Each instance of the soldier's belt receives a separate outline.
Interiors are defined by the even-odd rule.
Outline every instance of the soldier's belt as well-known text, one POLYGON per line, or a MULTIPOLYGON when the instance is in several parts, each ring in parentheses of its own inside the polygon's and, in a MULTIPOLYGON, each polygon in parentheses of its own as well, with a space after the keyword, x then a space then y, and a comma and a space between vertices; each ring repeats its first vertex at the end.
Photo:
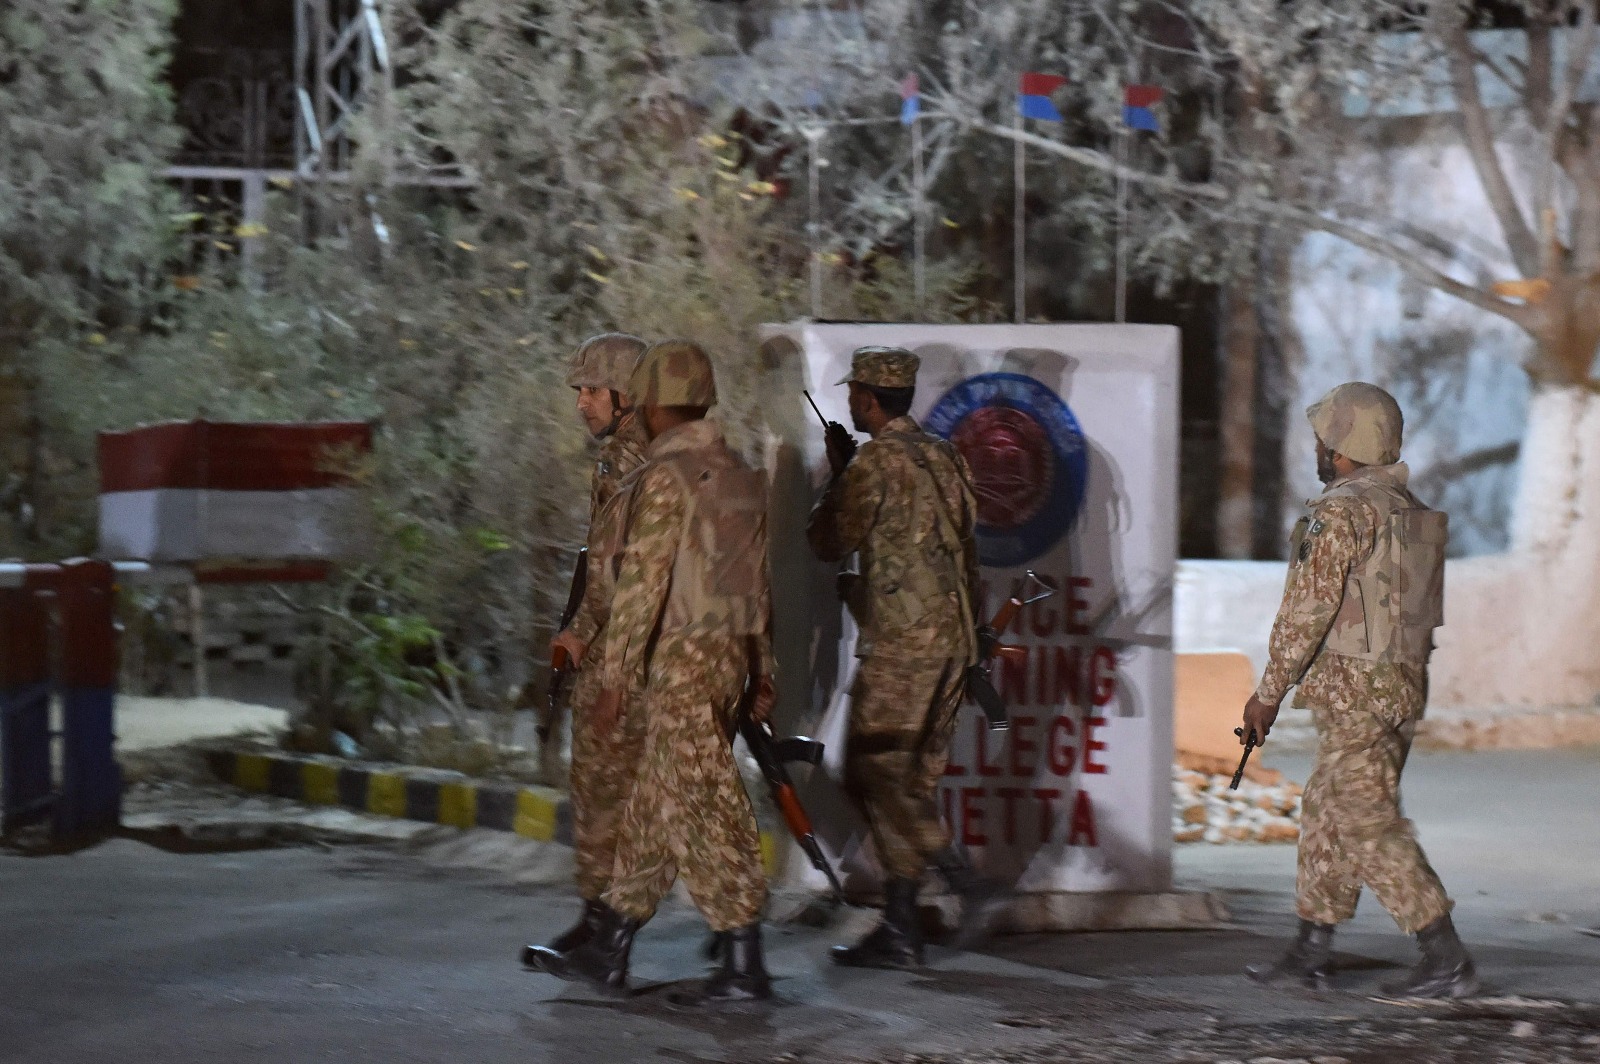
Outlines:
POLYGON ((921 732, 874 732, 872 733, 854 733, 849 736, 847 748, 847 756, 870 756, 891 753, 916 752, 921 746, 921 732))

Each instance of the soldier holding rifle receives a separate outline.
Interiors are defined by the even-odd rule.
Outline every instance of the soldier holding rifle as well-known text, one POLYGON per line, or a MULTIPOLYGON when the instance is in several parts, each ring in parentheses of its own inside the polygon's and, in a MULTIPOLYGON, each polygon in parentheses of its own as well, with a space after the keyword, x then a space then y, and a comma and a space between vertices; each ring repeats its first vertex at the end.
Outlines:
POLYGON ((886 876, 883 922, 855 946, 834 948, 835 962, 854 967, 911 968, 923 963, 916 904, 919 881, 930 861, 964 902, 963 932, 969 936, 991 891, 950 837, 935 802, 969 668, 978 661, 976 507, 970 470, 953 446, 927 433, 909 416, 919 359, 908 350, 865 346, 854 353, 851 373, 845 377, 854 427, 873 437, 856 452, 853 438, 838 422, 827 425, 826 445, 833 476, 811 514, 807 537, 817 558, 836 563, 857 552, 861 572, 841 576, 841 594, 860 628, 845 768, 845 789, 869 825, 886 876))
POLYGON ((1394 397, 1374 385, 1356 382, 1337 386, 1307 411, 1316 439, 1318 475, 1327 487, 1294 531, 1288 581, 1269 641, 1270 659, 1260 686, 1245 708, 1240 743, 1266 739, 1288 687, 1299 685, 1299 704, 1312 708, 1318 739, 1314 767, 1304 794, 1296 894, 1299 936, 1277 964, 1247 970, 1259 983, 1290 979, 1317 988, 1331 979, 1334 927, 1353 916, 1362 887, 1369 887, 1405 933, 1415 934, 1423 959, 1407 977, 1384 989, 1398 996, 1464 998, 1478 988, 1474 967, 1452 924, 1450 900, 1399 807, 1399 780, 1426 700, 1427 666, 1442 611, 1446 516, 1423 506, 1407 488, 1408 467, 1399 461, 1403 417, 1394 397))
MULTIPOLYGON (((580 666, 572 697, 573 716, 570 772, 576 881, 585 908, 577 924, 544 946, 525 946, 521 959, 530 968, 548 971, 596 931, 602 911, 599 900, 610 883, 620 817, 638 755, 642 733, 637 720, 624 719, 623 724, 603 733, 594 724, 593 706, 601 688, 598 656, 585 653, 604 632, 611 605, 612 571, 602 515, 626 478, 642 465, 648 440, 629 391, 631 375, 647 345, 637 337, 614 332, 589 338, 575 352, 566 383, 577 392, 577 409, 593 437, 602 441, 591 480, 588 550, 578 564, 586 566, 583 595, 574 615, 552 643, 553 657, 567 659, 580 666)), ((556 742, 560 733, 554 695, 549 715, 539 723, 543 743, 556 742)))
POLYGON ((625 691, 640 691, 628 715, 643 721, 642 749, 628 764, 634 778, 624 806, 614 866, 594 936, 565 956, 553 973, 616 990, 626 986, 632 940, 680 874, 713 932, 722 937, 721 966, 696 993, 673 999, 686 1004, 762 999, 771 995, 762 953, 760 919, 766 896, 757 824, 730 747, 736 713, 743 697, 758 722, 768 717, 773 700, 765 475, 741 462, 705 411, 717 401, 712 365, 701 347, 683 340, 651 346, 633 376, 632 389, 650 439, 645 462, 615 502, 621 538, 610 619, 604 637, 602 690, 593 707, 597 727, 618 727, 625 691))

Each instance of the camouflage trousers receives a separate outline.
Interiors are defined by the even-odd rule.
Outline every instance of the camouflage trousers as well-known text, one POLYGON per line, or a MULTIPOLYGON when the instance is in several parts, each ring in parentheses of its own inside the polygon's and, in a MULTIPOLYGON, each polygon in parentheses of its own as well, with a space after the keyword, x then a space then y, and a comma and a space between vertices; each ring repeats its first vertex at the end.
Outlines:
POLYGON ((929 857, 950 844, 950 835, 939 814, 936 789, 949 761, 950 743, 964 690, 962 662, 951 659, 905 658, 879 648, 858 664, 851 691, 851 712, 845 764, 844 789, 868 824, 880 863, 889 878, 920 879, 929 857))
POLYGON ((615 862, 604 902, 626 916, 646 921, 681 873, 692 899, 714 932, 757 923, 767 898, 756 819, 731 749, 732 720, 748 669, 745 640, 704 635, 685 639, 668 634, 654 651, 649 681, 638 704, 643 716, 643 741, 633 786, 623 807, 615 862))
POLYGON ((1314 765, 1303 796, 1301 835, 1297 858, 1297 912, 1301 918, 1323 924, 1337 924, 1354 916, 1362 885, 1368 886, 1406 934, 1415 933, 1448 913, 1453 905, 1416 839, 1413 824, 1400 813, 1399 783, 1415 729, 1414 718, 1394 725, 1358 704, 1335 710, 1312 707, 1319 740, 1314 765))
POLYGON ((575 874, 579 895, 586 900, 598 900, 610 884, 623 807, 632 787, 643 746, 643 718, 637 707, 637 696, 625 698, 621 721, 605 736, 594 727, 590 709, 599 694, 601 670, 595 665, 582 668, 574 685, 571 707, 570 783, 575 874))

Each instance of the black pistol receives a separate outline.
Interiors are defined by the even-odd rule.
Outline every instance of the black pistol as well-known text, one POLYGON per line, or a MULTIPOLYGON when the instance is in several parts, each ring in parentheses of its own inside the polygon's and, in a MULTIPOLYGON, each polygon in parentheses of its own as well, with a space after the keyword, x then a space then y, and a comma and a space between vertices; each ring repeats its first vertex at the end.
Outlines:
MULTIPOLYGON (((1243 755, 1229 785, 1229 790, 1237 790, 1243 777, 1250 754, 1259 744, 1255 730, 1252 728, 1250 733, 1245 743, 1243 755)), ((1239 737, 1244 737, 1243 727, 1234 729, 1234 734, 1239 737)))

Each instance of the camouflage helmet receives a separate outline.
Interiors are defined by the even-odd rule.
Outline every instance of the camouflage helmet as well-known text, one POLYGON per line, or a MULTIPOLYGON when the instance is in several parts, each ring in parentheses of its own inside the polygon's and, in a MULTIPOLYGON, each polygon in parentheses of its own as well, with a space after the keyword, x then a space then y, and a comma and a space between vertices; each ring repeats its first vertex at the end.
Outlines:
POLYGON ((1402 444, 1403 416, 1398 403, 1387 391, 1369 383, 1352 382, 1337 386, 1307 409, 1307 415, 1317 437, 1327 448, 1363 465, 1387 465, 1398 461, 1402 444))
POLYGON ((640 338, 624 333, 606 333, 591 337, 580 345, 572 358, 567 378, 568 386, 574 388, 584 387, 610 389, 623 394, 629 394, 629 382, 633 370, 648 345, 640 338))
POLYGON ((699 345, 687 340, 668 340, 651 345, 645 352, 633 374, 628 391, 640 406, 678 406, 707 407, 715 404, 717 400, 714 371, 709 357, 699 345))

